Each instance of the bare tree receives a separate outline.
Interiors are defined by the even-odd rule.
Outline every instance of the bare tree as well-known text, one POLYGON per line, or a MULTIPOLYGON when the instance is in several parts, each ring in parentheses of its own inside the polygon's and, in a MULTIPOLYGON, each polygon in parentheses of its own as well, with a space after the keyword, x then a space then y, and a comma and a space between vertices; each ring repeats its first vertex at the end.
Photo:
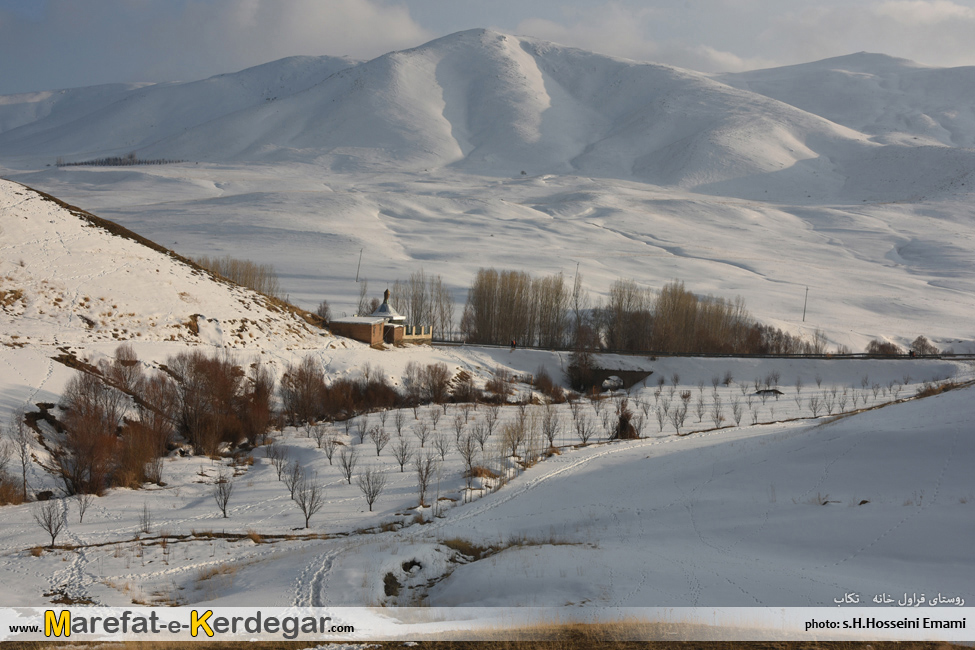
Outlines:
POLYGON ((140 531, 147 534, 151 532, 152 520, 151 510, 148 503, 144 502, 142 511, 140 515, 140 531))
POLYGON ((550 447, 554 447, 556 439, 560 431, 560 423, 557 410, 551 403, 546 403, 542 420, 542 430, 545 437, 548 441, 550 447))
POLYGON ((370 431, 370 436, 376 448, 377 457, 379 456, 382 450, 388 443, 390 439, 390 434, 381 426, 375 426, 370 431))
POLYGON ((425 445, 425 441, 429 438, 431 431, 429 426, 425 420, 420 420, 414 424, 413 431, 414 435, 418 438, 422 449, 425 445))
POLYGON ((32 516, 35 521, 51 538, 50 548, 54 548, 55 542, 57 537, 65 527, 66 523, 65 512, 60 500, 51 499, 46 501, 36 503, 31 509, 32 516))
POLYGON ((443 414, 438 407, 431 407, 430 411, 429 409, 430 420, 433 430, 436 431, 439 422, 443 414))
POLYGON ((500 405, 496 404, 488 404, 485 416, 485 421, 488 431, 488 438, 492 435, 500 415, 500 405))
POLYGON ((343 446, 339 455, 340 466, 342 467, 342 472, 346 479, 349 485, 351 485, 351 477, 354 472, 355 468, 358 463, 358 454, 355 447, 347 447, 343 446))
POLYGON ((507 456, 513 456, 517 454, 517 450, 525 440, 526 433, 526 429, 523 423, 516 422, 508 422, 503 425, 500 433, 502 449, 507 456))
POLYGON ((438 465, 434 454, 428 453, 424 455, 417 455, 414 461, 414 467, 417 473, 419 502, 420 507, 425 507, 425 497, 431 480, 438 465))
POLYGON ((385 471, 375 468, 369 468, 358 475, 357 480, 357 484, 366 499, 370 513, 372 510, 372 506, 382 493, 386 485, 387 477, 385 471))
POLYGON ((405 423, 405 413, 399 408, 394 415, 393 422, 398 436, 402 436, 402 430, 405 423))
POLYGON ((574 420, 574 427, 578 438, 583 446, 587 445, 589 440, 595 433, 595 425, 591 418, 585 414, 580 414, 579 417, 574 420))
POLYGON ((28 499, 28 473, 32 459, 31 432, 25 421, 25 413, 16 410, 11 416, 10 436, 14 446, 13 457, 20 467, 22 497, 25 503, 28 499))
POLYGON ((471 435, 478 444, 483 452, 485 444, 489 438, 490 433, 486 424, 486 423, 476 418, 471 427, 471 435))
POLYGON ((331 436, 331 431, 324 423, 318 423, 311 427, 311 435, 315 440, 318 448, 322 449, 327 438, 331 436))
POLYGON ((79 523, 83 523, 83 519, 86 512, 93 500, 94 495, 87 493, 81 493, 77 495, 76 494, 79 513, 79 523))
POLYGON ((712 407, 710 411, 710 415, 715 427, 719 427, 724 419, 722 412, 722 402, 720 397, 714 393, 712 407))
POLYGON ((276 441, 264 446, 265 455, 271 462, 276 471, 278 481, 282 480, 282 476, 284 469, 288 464, 286 450, 276 441))
POLYGON ((702 420, 706 410, 705 402, 703 392, 700 392, 697 399, 696 403, 696 407, 697 421, 700 423, 702 420))
POLYGON ((464 463, 465 471, 465 476, 467 480, 467 484, 468 490, 471 486, 471 482, 473 477, 473 466, 478 450, 478 446, 472 435, 467 435, 456 443, 457 449, 464 463))
POLYGON ((818 395, 814 395, 808 399, 808 406, 813 416, 814 417, 818 417, 818 414, 822 407, 823 406, 820 399, 818 395))
MULTIPOLYGON (((423 375, 424 391, 431 401, 439 405, 445 405, 449 392, 449 386, 452 375, 446 363, 439 362, 434 364, 430 364, 425 367, 423 371, 423 375)), ((436 422, 434 422, 434 428, 436 428, 436 422)))
POLYGON ((368 302, 367 298, 368 288, 368 281, 364 277, 359 283, 359 297, 356 312, 358 316, 365 316, 368 309, 368 302))
POLYGON ((218 507, 222 513, 224 518, 228 518, 227 511, 229 502, 234 490, 234 483, 230 475, 221 472, 212 487, 212 495, 215 500, 218 507))
POLYGON ((329 303, 323 299, 314 312, 322 319, 325 324, 328 324, 331 320, 331 311, 329 303))
POLYGON ((284 473, 284 482, 289 491, 291 498, 293 499, 298 486, 301 482, 304 474, 298 461, 296 460, 289 465, 284 473))
POLYGON ((444 461, 447 454, 450 450, 451 445, 447 436, 443 434, 438 434, 434 436, 433 443, 434 448, 438 451, 442 461, 444 461))
POLYGON ((325 487, 318 482, 317 473, 312 480, 303 479, 297 487, 295 491, 293 499, 305 518, 305 529, 309 528, 309 521, 312 516, 322 509, 325 503, 325 487))
POLYGON ((401 469, 401 473, 404 472, 405 465, 413 458, 413 449, 407 438, 399 437, 393 446, 393 455, 401 469))
POLYGON ((364 414, 355 421, 355 430, 359 440, 359 443, 362 444, 369 430, 368 415, 364 414))
POLYGON ((453 419, 453 427, 455 434, 455 443, 460 441, 466 425, 466 418, 463 413, 457 412, 453 419))
POLYGON ((739 398, 737 396, 732 399, 732 411, 733 417, 735 421, 736 426, 740 425, 742 414, 742 406, 739 398))
POLYGON ((685 421, 688 407, 688 401, 682 399, 680 403, 671 409, 669 416, 670 420, 676 431, 677 435, 681 435, 680 430, 685 421))

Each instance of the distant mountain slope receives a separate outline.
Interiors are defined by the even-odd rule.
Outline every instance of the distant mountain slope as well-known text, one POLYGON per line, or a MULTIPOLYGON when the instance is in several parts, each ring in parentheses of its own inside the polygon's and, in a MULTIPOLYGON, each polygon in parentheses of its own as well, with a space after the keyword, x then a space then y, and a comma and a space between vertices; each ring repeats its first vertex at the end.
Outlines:
MULTIPOLYGON (((975 143, 975 114, 967 99, 975 90, 975 69, 936 70, 881 55, 856 55, 785 68, 734 75, 707 75, 661 65, 619 59, 537 40, 479 29, 456 33, 417 47, 353 65, 344 59, 298 57, 194 83, 157 85, 133 89, 105 88, 105 99, 77 97, 76 108, 58 103, 39 119, 0 133, 0 160, 9 165, 35 168, 63 156, 69 161, 136 152, 139 157, 209 162, 310 162, 334 171, 416 171, 444 168, 502 177, 555 173, 630 180, 710 194, 776 202, 902 200, 939 193, 975 166, 975 152, 959 149, 975 143), (921 167, 929 171, 922 180, 914 173, 921 167)), ((26 98, 0 104, 0 124, 27 120, 26 98)))
POLYGON ((951 68, 931 68, 884 54, 861 53, 792 66, 737 73, 715 75, 715 79, 733 86, 770 97, 875 137, 879 143, 939 144, 956 147, 975 147, 975 66, 951 68))
POLYGON ((339 71, 355 64, 352 60, 340 57, 305 57, 286 58, 230 74, 225 74, 194 82, 145 85, 117 85, 0 97, 0 146, 10 154, 64 156, 70 161, 124 153, 142 148, 223 116, 305 90, 339 71))
POLYGON ((302 319, 298 314, 253 291, 217 279, 162 248, 97 217, 66 207, 55 199, 11 182, 0 181, 0 251, 0 343, 9 347, 38 344, 79 345, 100 341, 179 341, 205 343, 234 348, 252 348, 321 345, 325 332, 302 319))

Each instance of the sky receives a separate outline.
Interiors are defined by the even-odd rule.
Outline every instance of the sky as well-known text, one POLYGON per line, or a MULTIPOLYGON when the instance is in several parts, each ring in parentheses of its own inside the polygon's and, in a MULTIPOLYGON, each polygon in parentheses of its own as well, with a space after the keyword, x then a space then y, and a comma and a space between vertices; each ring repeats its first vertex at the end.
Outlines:
POLYGON ((864 51, 884 53, 935 66, 975 65, 975 0, 558 0, 161 0, 0 0, 0 95, 119 82, 189 81, 244 68, 292 55, 346 55, 360 60, 414 46, 456 31, 482 26, 511 34, 533 36, 606 54, 679 66, 705 72, 736 71, 793 64, 864 51))

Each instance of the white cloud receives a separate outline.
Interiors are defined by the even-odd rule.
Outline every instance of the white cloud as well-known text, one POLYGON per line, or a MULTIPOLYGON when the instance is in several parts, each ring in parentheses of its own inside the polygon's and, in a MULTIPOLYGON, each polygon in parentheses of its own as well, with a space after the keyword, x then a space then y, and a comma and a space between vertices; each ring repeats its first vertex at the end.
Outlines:
POLYGON ((970 22, 975 20, 975 9, 957 4, 948 0, 889 0, 878 4, 873 8, 873 12, 880 16, 892 19, 897 22, 907 25, 918 25, 929 26, 949 21, 964 20, 970 22))
POLYGON ((28 85, 36 69, 54 81, 41 87, 75 86, 117 81, 189 80, 248 67, 291 55, 346 55, 356 58, 370 58, 389 51, 418 45, 436 36, 415 22, 405 4, 377 0, 122 0, 50 0, 44 21, 31 21, 0 10, 0 76, 8 86, 13 79, 28 85))
POLYGON ((614 2, 571 12, 562 22, 550 19, 532 18, 521 21, 516 28, 517 33, 536 37, 609 55, 682 67, 704 72, 739 71, 774 64, 771 60, 758 57, 747 59, 702 43, 677 38, 654 40, 647 35, 660 29, 660 24, 671 21, 673 16, 655 9, 643 7, 630 7, 614 2))
POLYGON ((946 66, 975 64, 975 51, 972 46, 972 35, 975 31, 975 8, 945 0, 884 0, 879 2, 869 2, 812 7, 781 14, 772 19, 757 40, 761 47, 791 62, 807 61, 862 51, 877 52, 910 59, 921 63, 946 66))

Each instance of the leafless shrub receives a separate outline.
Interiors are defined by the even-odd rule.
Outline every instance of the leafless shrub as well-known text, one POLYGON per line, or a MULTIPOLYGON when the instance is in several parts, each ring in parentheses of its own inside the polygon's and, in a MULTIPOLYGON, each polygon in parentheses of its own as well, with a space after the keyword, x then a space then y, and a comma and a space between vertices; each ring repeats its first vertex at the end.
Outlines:
POLYGON ((426 396, 434 403, 441 405, 445 403, 449 395, 449 388, 452 375, 447 365, 441 361, 437 363, 429 364, 423 369, 422 380, 426 396))
POLYGON ((865 350, 867 354, 886 356, 896 356, 902 354, 902 350, 894 343, 887 341, 882 341, 879 339, 874 339, 868 343, 865 350))

